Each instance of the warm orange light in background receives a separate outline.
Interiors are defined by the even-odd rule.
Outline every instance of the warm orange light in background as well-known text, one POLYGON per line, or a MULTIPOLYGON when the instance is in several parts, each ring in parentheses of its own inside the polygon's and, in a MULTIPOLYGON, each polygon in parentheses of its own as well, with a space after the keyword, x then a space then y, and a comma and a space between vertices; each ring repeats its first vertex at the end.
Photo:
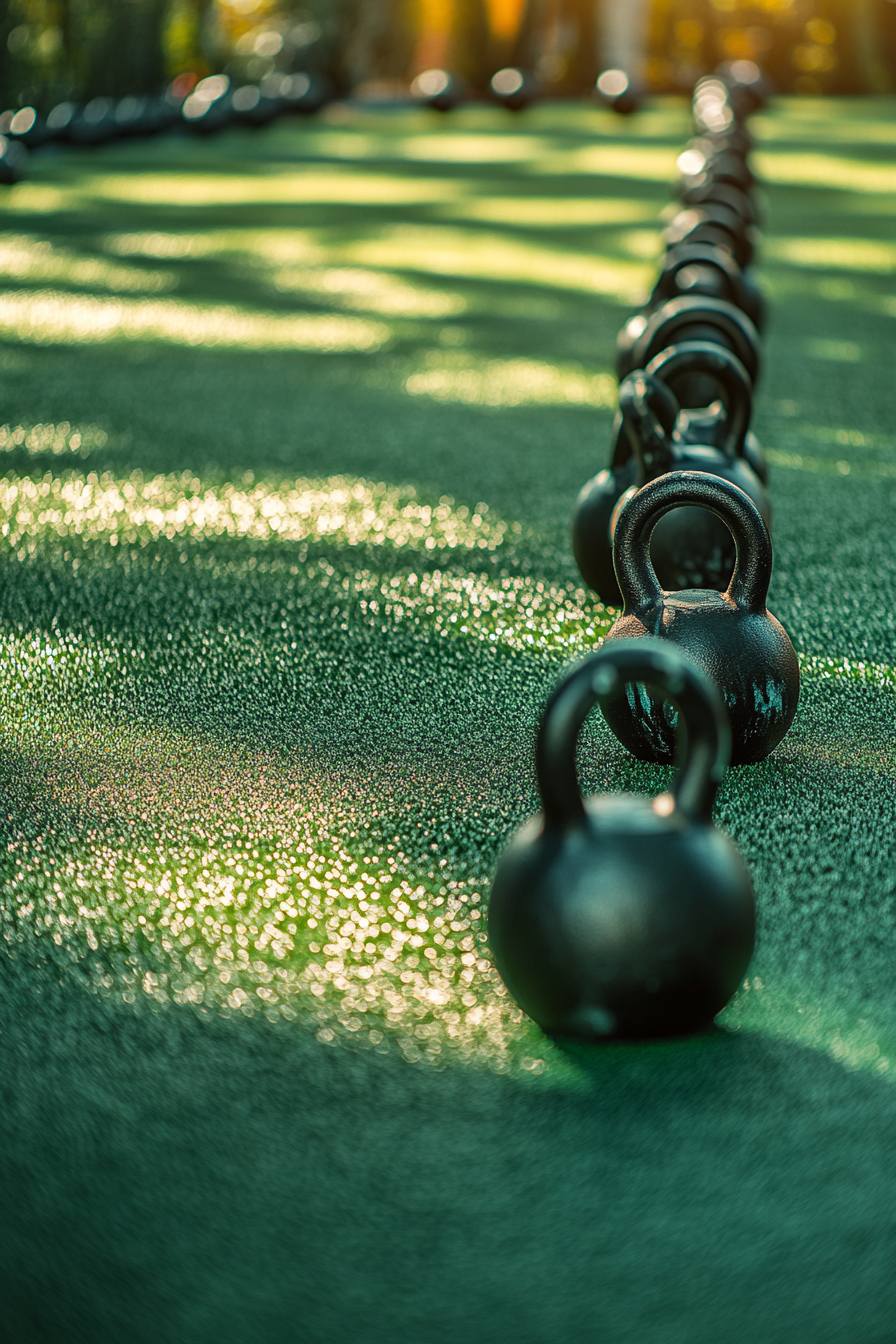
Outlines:
POLYGON ((526 0, 484 0, 490 30, 494 38, 501 42, 509 43, 515 36, 521 24, 526 0))
POLYGON ((417 0, 416 24, 418 35, 412 65, 412 73, 416 74, 428 69, 445 67, 450 61, 450 45, 455 7, 454 0, 417 0))

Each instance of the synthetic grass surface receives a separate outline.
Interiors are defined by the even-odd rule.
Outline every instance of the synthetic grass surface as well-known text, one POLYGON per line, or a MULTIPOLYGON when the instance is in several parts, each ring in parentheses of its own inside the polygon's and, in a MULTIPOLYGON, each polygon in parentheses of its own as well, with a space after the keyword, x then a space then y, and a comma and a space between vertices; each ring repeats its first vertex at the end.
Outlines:
MULTIPOLYGON (((532 1341, 711 1344, 747 1332, 760 1341, 881 1344, 892 1338, 894 1016, 893 1009, 896 403, 892 373, 896 280, 893 102, 782 102, 755 122, 771 217, 761 266, 774 308, 754 423, 773 464, 776 565, 770 603, 802 654, 804 693, 794 730, 766 764, 729 773, 716 812, 754 872, 761 931, 749 979, 712 1034, 671 1044, 575 1049, 548 1041, 513 1008, 492 971, 483 930, 489 879, 503 842, 536 807, 531 746, 541 707, 562 666, 591 648, 612 617, 580 587, 567 537, 576 490, 605 461, 614 406, 614 334, 651 279, 675 156, 689 133, 683 107, 664 104, 623 125, 594 110, 551 106, 518 117, 472 109, 446 119, 335 108, 320 121, 209 141, 172 139, 36 158, 31 179, 6 193, 0 250, 4 578, 0 600, 3 807, 5 1330, 14 1341, 532 1341)), ((670 774, 633 763, 594 715, 581 744, 585 789, 661 791, 670 774)))

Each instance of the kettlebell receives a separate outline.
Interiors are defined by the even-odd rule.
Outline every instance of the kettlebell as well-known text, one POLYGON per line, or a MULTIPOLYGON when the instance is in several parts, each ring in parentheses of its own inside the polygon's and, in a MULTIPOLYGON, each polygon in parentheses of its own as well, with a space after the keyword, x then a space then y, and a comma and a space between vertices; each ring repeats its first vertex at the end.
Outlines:
POLYGON ((729 137, 717 137, 702 135, 691 140, 676 162, 681 175, 679 184, 684 188, 710 181, 728 183, 748 192, 752 187, 755 179, 747 161, 750 146, 736 135, 729 137))
MULTIPOLYGON (((752 397, 749 380, 742 365, 730 351, 706 342, 689 342, 661 351, 644 372, 630 375, 620 386, 618 422, 620 426, 610 470, 601 472, 582 488, 575 507, 572 526, 572 549, 582 577, 606 605, 621 606, 622 598, 613 564, 613 536, 618 513, 632 495, 648 481, 672 471, 699 470, 733 481, 753 499, 768 527, 771 522, 771 503, 763 482, 752 467, 746 450, 752 397), (700 411, 680 410, 677 395, 679 385, 691 390, 700 378, 707 405, 700 411), (717 404, 708 405, 721 392, 717 404)), ((658 524, 651 543, 651 558, 663 589, 708 587, 726 590, 734 567, 735 551, 729 528, 704 509, 684 508, 673 511, 658 524)), ((751 445, 762 462, 759 444, 751 445)))
MULTIPOLYGON (((670 472, 701 471, 734 483, 746 493, 759 510, 766 528, 770 526, 771 506, 768 493, 742 454, 750 407, 749 388, 746 400, 731 401, 722 445, 696 444, 665 434, 650 405, 649 389, 656 376, 633 374, 620 387, 620 407, 638 464, 637 483, 621 496, 610 522, 610 537, 614 535, 618 517, 631 497, 646 483, 670 472)), ((671 510, 656 523, 650 545, 651 561, 662 589, 670 590, 710 588, 723 591, 729 586, 735 560, 735 547, 727 526, 705 509, 685 507, 671 510)), ((722 353, 707 347, 727 375, 736 372, 724 365, 722 353)), ((682 349, 683 359, 690 353, 682 349)))
MULTIPOLYGON (((629 500, 616 519, 613 554, 624 609, 606 637, 606 643, 655 635, 679 647, 720 688, 730 722, 732 765, 763 760, 784 737, 793 720, 799 700, 800 678, 797 657, 788 635, 765 606, 774 557, 769 533, 755 504, 736 484, 702 472, 673 472, 648 483, 629 500), (661 516, 684 505, 697 505, 711 511, 729 527, 737 547, 734 571, 725 593, 709 589, 662 591, 651 561, 651 535, 661 516)), ((673 760, 674 718, 646 692, 631 690, 602 700, 603 715, 617 738, 640 760, 662 762, 673 760)))
POLYGON ((762 204, 758 189, 746 192, 729 183, 709 181, 709 182, 679 187, 677 194, 685 207, 698 207, 711 203, 725 205, 747 224, 757 226, 761 223, 763 213, 762 204))
MULTIPOLYGON (((644 372, 665 381, 681 408, 675 427, 675 435, 682 443, 694 445, 706 444, 724 449, 735 419, 740 416, 749 424, 752 406, 752 386, 743 366, 734 354, 724 347, 701 341, 690 341, 668 346, 650 361, 644 372)), ((736 433, 730 441, 734 456, 742 456, 763 486, 768 486, 769 472, 768 464, 760 442, 748 427, 745 434, 736 433)), ((767 508, 754 493, 750 485, 736 480, 756 502, 766 522, 770 527, 770 503, 767 508)))
POLYGON ((759 230, 733 209, 715 199, 679 211, 666 226, 662 236, 665 246, 670 247, 687 242, 713 243, 724 247, 731 252, 740 267, 744 269, 750 265, 761 241, 759 230))
POLYGON ((536 743, 536 774, 543 810, 522 827, 499 860, 488 909, 489 939, 498 973, 521 1009, 547 1033, 589 1040, 669 1037, 694 1032, 709 1025, 740 985, 749 963, 755 936, 755 908, 750 878, 735 847, 712 823, 711 812, 728 755, 728 730, 718 692, 710 680, 670 643, 645 638, 606 645, 573 667, 555 689, 544 712, 536 743), (627 795, 581 796, 576 775, 575 744, 590 709, 632 682, 674 702, 680 725, 680 764, 670 792, 653 800, 627 795))
POLYGON ((727 348, 735 354, 745 368, 754 388, 758 380, 760 369, 760 338, 755 326, 745 313, 725 300, 699 296, 684 296, 669 300, 650 313, 636 314, 625 323, 617 339, 617 371, 620 381, 634 370, 646 368, 650 361, 666 347, 688 341, 709 341, 727 348))
POLYGON ((661 271, 645 308, 651 311, 667 300, 683 295, 695 295, 725 300, 746 313, 760 332, 764 324, 764 306, 763 297, 754 277, 743 272, 727 249, 708 243, 684 243, 671 248, 666 254, 661 271))
MULTIPOLYGON (((601 471, 584 485, 578 496, 572 517, 572 547, 575 560, 586 584, 595 591, 603 602, 615 606, 621 606, 622 601, 613 564, 611 523, 619 500, 638 482, 641 469, 638 458, 632 450, 629 432, 620 409, 614 425, 614 446, 609 468, 601 471)), ((656 380, 645 392, 651 414, 663 435, 672 435, 678 411, 677 403, 663 382, 656 380)))

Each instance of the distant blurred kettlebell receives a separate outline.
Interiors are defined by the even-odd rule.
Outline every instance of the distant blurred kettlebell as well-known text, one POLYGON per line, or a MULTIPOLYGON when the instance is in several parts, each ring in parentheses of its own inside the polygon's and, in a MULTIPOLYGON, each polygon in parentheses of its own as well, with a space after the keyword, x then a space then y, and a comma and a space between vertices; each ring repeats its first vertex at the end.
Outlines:
POLYGON ((711 824, 712 805, 727 761, 728 730, 718 693, 710 680, 670 643, 642 639, 614 642, 582 661, 563 678, 546 707, 537 739, 536 769, 543 810, 518 832, 499 862, 489 903, 489 938, 498 972, 522 1010, 548 1033, 589 1040, 678 1036, 707 1027, 739 986, 747 969, 754 943, 755 911, 750 878, 733 844, 711 824), (575 744, 590 709, 634 681, 673 701, 681 720, 681 763, 671 791, 653 800, 621 794, 582 799, 576 775, 575 744))
MULTIPOLYGON (((720 689, 730 723, 732 765, 763 760, 785 736, 797 710, 800 687, 799 662, 788 635, 765 606, 773 561, 771 539, 755 503, 736 485, 703 472, 672 472, 653 481, 634 494, 617 517, 614 540, 614 561, 625 608, 606 637, 605 643, 656 636, 680 648, 720 689), (737 547, 734 571, 726 593, 705 589, 663 592, 649 556, 651 535, 661 516, 684 505, 697 505, 711 511, 729 527, 737 547)), ((631 688, 602 700, 603 715, 617 738, 639 759, 661 763, 673 760, 675 722, 667 710, 644 690, 631 688)))

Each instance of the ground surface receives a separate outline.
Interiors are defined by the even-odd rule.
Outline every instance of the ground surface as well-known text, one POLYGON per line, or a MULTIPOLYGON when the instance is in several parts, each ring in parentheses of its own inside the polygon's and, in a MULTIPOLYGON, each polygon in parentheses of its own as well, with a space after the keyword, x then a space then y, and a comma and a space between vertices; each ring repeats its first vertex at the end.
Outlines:
MULTIPOLYGON (((770 602, 801 653, 805 688, 794 730, 768 762, 729 774, 716 812, 754 872, 761 926, 750 978, 711 1034, 681 1043, 587 1049, 554 1045, 515 1012, 491 970, 482 928, 490 874, 504 841, 536 805, 531 749, 540 707, 563 665, 593 646, 609 617, 579 586, 566 535, 575 491, 605 460, 614 402, 613 337, 649 280, 676 153, 688 135, 681 106, 658 107, 625 124, 585 109, 378 115, 337 108, 313 124, 36 157, 31 179, 3 196, 0 272, 4 573, 0 597, 2 758, 4 1330, 9 1341, 426 1344, 710 1344, 743 1337, 773 1344, 888 1344, 893 1338, 894 1008, 896 449, 894 380, 896 137, 893 102, 798 102, 756 119, 771 210, 762 269, 774 306, 754 424, 772 459, 777 564, 770 602)), ((660 791, 669 773, 633 764, 595 717, 582 742, 586 787, 660 791)))

